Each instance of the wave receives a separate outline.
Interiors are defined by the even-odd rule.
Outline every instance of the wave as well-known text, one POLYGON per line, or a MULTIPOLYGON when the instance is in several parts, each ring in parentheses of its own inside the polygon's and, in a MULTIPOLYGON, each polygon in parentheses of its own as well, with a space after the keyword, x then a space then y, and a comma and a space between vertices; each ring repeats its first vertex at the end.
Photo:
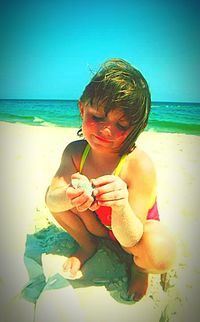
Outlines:
POLYGON ((19 119, 23 120, 23 119, 28 121, 28 120, 32 121, 31 120, 33 121, 35 117, 34 116, 20 115, 13 114, 7 113, 1 113, 0 118, 2 120, 7 119, 13 121, 17 120, 15 119, 19 119))
POLYGON ((6 113, 2 113, 4 114, 0 114, 0 120, 3 121, 11 123, 20 123, 30 125, 36 125, 41 126, 45 124, 43 123, 48 123, 54 125, 50 122, 46 122, 46 120, 45 120, 40 117, 31 116, 23 115, 18 115, 6 113))
POLYGON ((49 126, 56 127, 79 127, 80 125, 80 117, 71 116, 67 117, 59 117, 61 116, 54 117, 54 115, 50 116, 51 115, 47 116, 44 117, 40 115, 41 116, 23 115, 19 115, 7 113, 0 113, 0 121, 2 121, 12 123, 24 124, 38 126, 46 126, 51 127, 49 126))

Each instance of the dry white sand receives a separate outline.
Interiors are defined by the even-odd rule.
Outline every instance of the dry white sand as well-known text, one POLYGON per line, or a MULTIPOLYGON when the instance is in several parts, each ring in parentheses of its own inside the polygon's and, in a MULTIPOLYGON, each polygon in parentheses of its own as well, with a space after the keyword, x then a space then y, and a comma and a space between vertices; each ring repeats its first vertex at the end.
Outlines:
MULTIPOLYGON (((178 253, 177 261, 171 274, 171 282, 173 286, 164 293, 160 286, 158 276, 150 278, 150 285, 147 296, 138 303, 133 305, 118 304, 103 287, 91 287, 74 290, 70 287, 43 293, 37 304, 35 318, 35 322, 57 321, 72 321, 101 322, 114 321, 159 322, 168 321, 163 312, 167 304, 170 321, 177 322, 199 321, 200 270, 199 265, 199 230, 200 224, 199 203, 200 180, 199 176, 200 164, 200 137, 187 135, 149 132, 144 132, 138 140, 138 145, 148 153, 154 161, 157 169, 158 179, 158 202, 162 221, 166 223, 176 236, 178 253)), ((34 231, 34 226, 42 227, 46 224, 44 199, 45 192, 53 175, 57 169, 63 151, 68 142, 77 138, 76 133, 77 129, 73 129, 38 127, 14 124, 0 123, 0 149, 1 189, 0 193, 1 209, 1 224, 0 245, 1 263, 0 276, 1 304, 0 311, 2 315, 1 321, 12 322, 16 321, 25 322, 33 321, 34 315, 34 307, 31 303, 15 297, 28 280, 28 275, 23 262, 26 234, 34 231)), ((48 273, 48 265, 56 269, 56 260, 51 258, 45 262, 48 273)))

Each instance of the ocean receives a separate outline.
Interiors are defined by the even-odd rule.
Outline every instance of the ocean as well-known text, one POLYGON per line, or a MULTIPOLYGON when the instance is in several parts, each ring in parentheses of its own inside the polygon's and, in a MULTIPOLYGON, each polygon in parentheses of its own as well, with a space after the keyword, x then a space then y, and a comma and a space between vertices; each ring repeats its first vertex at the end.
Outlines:
MULTIPOLYGON (((0 121, 12 123, 18 123, 37 126, 56 127, 81 127, 81 119, 79 113, 77 100, 4 100, 4 99, 0 101, 0 121)), ((164 102, 153 102, 152 105, 149 121, 146 131, 166 132, 173 133, 182 133, 196 135, 200 135, 200 103, 186 103, 164 102)))

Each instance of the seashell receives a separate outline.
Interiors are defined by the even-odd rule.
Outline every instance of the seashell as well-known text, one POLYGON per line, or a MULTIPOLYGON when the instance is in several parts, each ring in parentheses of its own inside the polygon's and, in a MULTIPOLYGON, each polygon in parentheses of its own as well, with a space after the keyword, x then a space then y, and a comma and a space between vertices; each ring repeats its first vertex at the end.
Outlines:
POLYGON ((93 189, 92 185, 88 179, 87 177, 82 177, 80 178, 73 178, 71 181, 72 186, 76 189, 79 188, 83 188, 88 195, 92 195, 93 189))

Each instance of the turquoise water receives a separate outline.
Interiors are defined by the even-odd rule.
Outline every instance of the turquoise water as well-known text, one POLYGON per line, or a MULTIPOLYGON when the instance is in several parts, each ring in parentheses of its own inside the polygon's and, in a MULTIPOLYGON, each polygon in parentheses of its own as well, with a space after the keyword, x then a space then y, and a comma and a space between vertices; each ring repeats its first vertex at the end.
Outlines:
MULTIPOLYGON (((12 123, 19 123, 38 126, 65 127, 81 127, 81 119, 79 115, 77 100, 0 100, 0 121, 12 123)), ((183 133, 196 135, 200 135, 200 103, 187 103, 153 102, 148 126, 147 126, 146 130, 150 130, 158 132, 183 133)))

